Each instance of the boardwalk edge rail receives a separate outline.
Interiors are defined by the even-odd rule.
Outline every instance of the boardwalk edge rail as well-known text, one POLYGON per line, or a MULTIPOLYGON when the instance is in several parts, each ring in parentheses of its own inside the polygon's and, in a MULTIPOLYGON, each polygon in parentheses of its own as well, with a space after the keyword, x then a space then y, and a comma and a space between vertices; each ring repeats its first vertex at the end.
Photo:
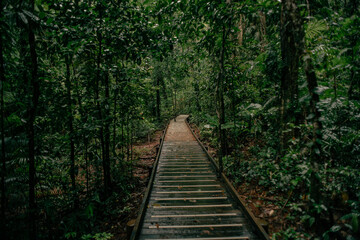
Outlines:
MULTIPOLYGON (((259 237, 263 239, 270 240, 270 239, 264 228, 260 225, 251 211, 246 205, 244 201, 242 200, 240 196, 224 173, 221 173, 221 179, 225 186, 228 191, 243 211, 248 220, 251 222, 251 226, 254 232, 256 232, 259 237)), ((219 166, 208 152, 204 145, 203 144, 196 135, 194 131, 191 127, 189 123, 189 119, 188 117, 185 121, 191 132, 197 141, 200 145, 202 149, 206 154, 208 158, 218 173, 219 171, 219 166)))
POLYGON ((170 122, 171 121, 169 121, 166 126, 167 127, 163 130, 163 134, 160 141, 161 141, 154 165, 153 166, 152 172, 149 181, 144 197, 142 204, 141 203, 139 214, 136 220, 132 233, 130 237, 130 240, 134 240, 138 238, 140 231, 139 227, 142 223, 145 215, 145 211, 147 207, 147 205, 149 201, 149 196, 151 192, 153 185, 153 184, 157 170, 158 164, 160 157, 161 152, 164 142, 165 136, 167 132, 170 122))

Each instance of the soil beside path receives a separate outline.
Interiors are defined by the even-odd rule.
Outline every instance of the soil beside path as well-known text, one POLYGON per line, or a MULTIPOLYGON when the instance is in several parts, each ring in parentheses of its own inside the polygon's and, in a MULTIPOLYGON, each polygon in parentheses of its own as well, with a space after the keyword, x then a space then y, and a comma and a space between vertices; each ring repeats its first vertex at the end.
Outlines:
POLYGON ((128 235, 127 223, 132 220, 135 220, 136 218, 146 190, 150 175, 156 156, 156 148, 159 144, 163 131, 158 129, 151 137, 150 141, 144 139, 144 141, 135 144, 133 149, 134 153, 134 158, 138 160, 134 161, 133 177, 132 181, 134 185, 133 191, 129 195, 129 199, 121 204, 121 201, 118 202, 117 209, 120 213, 114 218, 109 222, 105 222, 101 225, 103 225, 104 232, 109 232, 113 234, 112 240, 124 240, 128 239, 127 235, 128 235))

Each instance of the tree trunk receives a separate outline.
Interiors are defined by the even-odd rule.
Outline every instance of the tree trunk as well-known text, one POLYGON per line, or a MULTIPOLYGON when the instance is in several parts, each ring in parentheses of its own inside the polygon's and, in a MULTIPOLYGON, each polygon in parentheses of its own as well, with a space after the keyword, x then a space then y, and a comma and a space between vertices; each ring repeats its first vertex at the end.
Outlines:
POLYGON ((306 56, 305 65, 304 69, 305 71, 309 93, 311 97, 310 104, 311 111, 313 115, 313 120, 312 118, 313 126, 312 140, 311 155, 311 161, 313 169, 311 188, 311 195, 312 199, 314 199, 316 203, 319 203, 320 197, 320 180, 317 175, 319 170, 319 165, 321 157, 321 147, 322 133, 321 135, 322 127, 322 123, 320 122, 321 114, 317 108, 317 104, 320 100, 319 96, 316 91, 317 87, 318 87, 317 80, 311 58, 310 56, 306 56))
POLYGON ((225 25, 223 25, 222 34, 222 45, 220 54, 219 65, 219 73, 217 79, 216 93, 217 99, 218 105, 217 103, 218 127, 220 144, 219 153, 219 173, 220 175, 223 171, 223 156, 225 155, 226 149, 226 134, 225 129, 222 128, 225 123, 225 115, 224 94, 223 96, 224 88, 224 76, 225 72, 224 61, 225 49, 226 33, 226 29, 225 25))
MULTIPOLYGON (((321 202, 321 180, 319 174, 321 163, 322 156, 321 152, 322 130, 322 124, 320 120, 321 116, 320 112, 317 108, 317 104, 320 100, 319 96, 316 91, 318 86, 315 71, 313 66, 312 61, 310 56, 306 56, 304 71, 305 70, 309 93, 311 97, 310 106, 313 117, 310 121, 312 121, 313 127, 312 140, 310 156, 311 166, 312 169, 310 179, 311 184, 310 187, 310 197, 315 203, 320 204, 321 202)), ((314 210, 315 225, 320 219, 320 215, 314 210)), ((322 234, 321 232, 317 231, 318 234, 322 234)))
POLYGON ((125 158, 124 143, 125 139, 124 132, 124 120, 122 117, 121 124, 121 153, 124 160, 125 158))
POLYGON ((245 16, 242 14, 240 14, 239 25, 238 23, 239 31, 237 37, 239 45, 240 46, 244 45, 243 44, 244 29, 245 27, 245 16))
POLYGON ((195 80, 194 87, 194 89, 196 101, 196 108, 199 113, 201 112, 200 96, 200 92, 199 81, 197 77, 195 80))
POLYGON ((161 119, 161 104, 160 91, 159 87, 160 89, 160 77, 157 76, 156 79, 156 116, 159 123, 161 119))
MULTIPOLYGON (((89 159, 90 157, 88 153, 88 140, 85 133, 82 137, 83 138, 84 152, 85 167, 86 177, 86 189, 87 195, 89 192, 89 159)), ((86 122, 86 116, 82 103, 82 98, 79 89, 78 81, 75 78, 75 81, 74 81, 76 85, 75 89, 77 90, 76 93, 77 96, 76 97, 77 102, 79 111, 81 116, 81 120, 83 124, 84 123, 86 122)), ((72 65, 73 72, 73 76, 76 76, 76 73, 74 65, 72 65)))
POLYGON ((298 77, 299 59, 302 53, 304 36, 303 31, 303 23, 298 10, 295 0, 282 0, 281 19, 281 50, 283 65, 281 73, 281 105, 280 110, 281 116, 280 149, 282 153, 287 147, 287 143, 290 138, 289 134, 285 133, 287 123, 295 117, 295 111, 298 106, 298 86, 297 81, 298 77))
POLYGON ((111 186, 110 165, 110 123, 111 119, 110 116, 110 109, 109 102, 110 98, 109 83, 109 75, 110 74, 106 73, 105 80, 105 97, 106 101, 105 102, 105 111, 104 132, 104 141, 105 149, 103 162, 104 176, 104 181, 107 194, 108 193, 110 192, 111 186))
POLYGON ((175 87, 174 92, 174 118, 176 122, 177 110, 177 92, 175 87))
POLYGON ((114 93, 114 100, 113 119, 113 142, 112 151, 114 156, 118 155, 116 153, 116 133, 117 117, 117 113, 116 115, 117 109, 117 98, 119 93, 118 88, 119 79, 119 75, 117 72, 115 79, 115 83, 116 87, 114 93))
POLYGON ((127 156, 127 162, 131 161, 130 160, 130 113, 127 114, 126 127, 126 146, 127 154, 126 152, 127 156))
MULTIPOLYGON (((6 80, 5 77, 4 59, 3 54, 3 40, 2 38, 3 34, 1 29, 0 31, 0 79, 1 97, 0 95, 1 101, 1 117, 0 127, 1 129, 1 157, 2 161, 1 174, 1 214, 0 216, 2 220, 1 221, 1 228, 0 228, 4 235, 5 240, 7 238, 6 233, 7 232, 5 228, 6 221, 5 217, 6 201, 6 188, 5 184, 6 172, 6 156, 5 135, 5 131, 4 122, 5 118, 4 99, 4 86, 6 80)), ((2 0, 0 0, 0 21, 1 21, 3 15, 2 10, 3 12, 3 4, 2 0)), ((2 25, 2 21, 0 24, 1 25, 2 25)))
POLYGON ((86 192, 88 196, 89 190, 89 168, 88 151, 88 144, 86 139, 84 136, 84 155, 86 171, 86 192))
MULTIPOLYGON (((101 80, 101 72, 102 50, 102 41, 103 39, 101 31, 101 25, 100 27, 97 31, 98 49, 98 53, 96 63, 96 67, 97 71, 96 72, 96 80, 95 78, 96 83, 95 87, 96 87, 95 91, 96 97, 96 102, 98 113, 98 120, 100 124, 99 134, 101 147, 101 152, 103 167, 103 171, 104 195, 106 199, 108 196, 109 183, 107 177, 108 177, 107 172, 106 153, 104 137, 104 128, 103 121, 102 108, 100 104, 100 91, 99 87, 101 80)), ((99 6, 99 12, 100 24, 102 21, 102 6, 99 6)), ((101 5, 101 3, 98 4, 101 5)))
POLYGON ((261 50, 262 52, 265 51, 265 47, 267 42, 267 38, 266 23, 266 15, 261 11, 259 11, 260 24, 260 28, 261 42, 262 42, 261 45, 261 50))
POLYGON ((70 58, 67 53, 65 56, 66 70, 66 82, 67 94, 68 116, 68 126, 70 145, 70 175, 72 187, 72 196, 75 210, 76 209, 78 208, 78 200, 76 192, 76 182, 75 177, 76 179, 75 168, 75 147, 74 138, 73 117, 72 108, 71 83, 70 62, 70 58))
MULTIPOLYGON (((30 51, 31 63, 31 69, 30 90, 29 94, 31 97, 28 108, 28 120, 27 124, 28 146, 29 168, 29 236, 30 240, 36 240, 36 218, 35 187, 36 183, 35 178, 36 171, 35 166, 35 130, 34 125, 40 92, 40 88, 38 80, 38 62, 36 48, 35 35, 33 29, 33 23, 29 21, 28 38, 30 51)), ((30 1, 31 6, 31 10, 34 11, 34 0, 30 1)))

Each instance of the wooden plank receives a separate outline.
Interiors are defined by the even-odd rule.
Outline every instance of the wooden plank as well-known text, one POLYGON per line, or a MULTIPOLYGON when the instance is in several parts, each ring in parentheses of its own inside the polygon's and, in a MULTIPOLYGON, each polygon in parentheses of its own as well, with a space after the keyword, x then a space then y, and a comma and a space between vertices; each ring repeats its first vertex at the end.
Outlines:
POLYGON ((176 171, 159 171, 158 173, 160 177, 160 174, 172 174, 176 173, 181 174, 189 174, 187 173, 198 174, 210 173, 214 172, 210 170, 208 171, 201 171, 197 172, 191 171, 182 172, 176 171))
POLYGON ((154 208, 185 208, 211 208, 215 207, 217 208, 232 207, 232 204, 213 204, 211 205, 177 205, 169 206, 165 206, 159 205, 161 206, 156 205, 152 207, 154 208))
POLYGON ((156 182, 161 183, 176 183, 191 182, 195 182, 193 181, 200 182, 216 182, 216 180, 159 180, 156 182))
POLYGON ((202 187, 222 187, 218 184, 214 184, 212 185, 157 185, 154 187, 161 188, 179 188, 177 189, 186 188, 193 188, 197 187, 195 188, 202 187))
POLYGON ((223 199, 227 199, 227 197, 188 197, 186 198, 155 198, 155 201, 169 201, 182 200, 186 201, 191 200, 206 200, 223 199))
MULTIPOLYGON (((150 212, 149 216, 154 215, 161 215, 166 214, 164 215, 170 214, 172 215, 177 214, 181 215, 188 214, 203 214, 228 213, 236 213, 240 215, 238 216, 242 215, 242 212, 232 207, 234 205, 222 207, 211 207, 199 208, 201 207, 195 208, 197 207, 189 208, 153 208, 150 204, 146 212, 150 212)), ((218 205, 220 204, 201 204, 204 205, 218 205)), ((185 204, 178 204, 178 206, 183 205, 187 205, 185 204)), ((159 206, 163 206, 162 204, 159 204, 159 206)), ((164 206, 168 206, 169 205, 164 205, 164 206)), ((225 204, 223 203, 222 203, 221 205, 225 204)))
POLYGON ((195 214, 177 215, 152 215, 151 218, 182 218, 187 217, 191 218, 204 217, 211 217, 228 216, 237 216, 237 213, 216 213, 214 214, 195 214))
POLYGON ((165 170, 169 171, 169 170, 173 171, 180 170, 190 170, 190 172, 193 171, 200 170, 204 170, 211 171, 211 168, 209 167, 202 167, 186 168, 181 167, 177 168, 166 168, 162 167, 161 170, 159 167, 159 171, 163 171, 164 172, 165 170))
POLYGON ((255 240, 256 238, 254 235, 245 230, 246 226, 240 227, 235 227, 213 228, 181 228, 177 229, 171 228, 148 228, 148 226, 142 229, 142 235, 147 237, 154 238, 159 238, 159 237, 164 239, 176 237, 180 237, 184 238, 191 237, 217 237, 240 236, 252 236, 252 240, 255 240))
POLYGON ((153 226, 149 226, 150 230, 152 228, 158 229, 167 228, 209 228, 226 227, 241 227, 244 225, 242 224, 212 224, 210 225, 175 225, 159 226, 160 225, 153 226))
POLYGON ((176 176, 159 176, 159 178, 204 178, 208 177, 209 178, 216 177, 216 175, 180 175, 176 176))
MULTIPOLYGON (((172 239, 167 238, 167 240, 247 240, 250 238, 246 237, 239 236, 235 236, 233 237, 209 237, 189 238, 170 238, 172 239)), ((165 238, 159 239, 153 238, 155 239, 151 239, 151 240, 161 240, 165 238)))
MULTIPOLYGON (((247 224, 247 219, 243 216, 239 217, 239 216, 209 216, 205 217, 201 217, 195 218, 191 217, 171 218, 148 218, 148 217, 145 219, 143 227, 146 227, 150 225, 157 225, 155 224, 162 225, 201 225, 222 224, 231 224, 235 223, 242 224, 247 224)), ((176 215, 174 214, 168 214, 171 215, 176 215)), ((187 214, 190 215, 192 214, 187 214)))
POLYGON ((203 193, 222 193, 225 191, 223 190, 212 190, 208 191, 204 190, 206 191, 169 191, 155 192, 158 194, 171 194, 186 193, 200 193, 198 194, 203 193))

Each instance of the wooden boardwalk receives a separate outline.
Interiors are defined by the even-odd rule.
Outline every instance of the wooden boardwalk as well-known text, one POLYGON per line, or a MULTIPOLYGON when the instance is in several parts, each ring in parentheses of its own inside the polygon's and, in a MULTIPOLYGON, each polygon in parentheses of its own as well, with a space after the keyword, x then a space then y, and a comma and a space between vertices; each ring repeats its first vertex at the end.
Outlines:
POLYGON ((186 124, 187 115, 179 115, 176 122, 172 121, 168 128, 157 165, 156 173, 153 178, 152 186, 143 207, 143 216, 138 219, 138 223, 133 232, 132 239, 171 239, 204 240, 227 239, 231 240, 240 239, 265 239, 261 234, 256 234, 256 227, 249 220, 228 191, 224 183, 216 177, 216 173, 208 157, 194 137, 186 124))

